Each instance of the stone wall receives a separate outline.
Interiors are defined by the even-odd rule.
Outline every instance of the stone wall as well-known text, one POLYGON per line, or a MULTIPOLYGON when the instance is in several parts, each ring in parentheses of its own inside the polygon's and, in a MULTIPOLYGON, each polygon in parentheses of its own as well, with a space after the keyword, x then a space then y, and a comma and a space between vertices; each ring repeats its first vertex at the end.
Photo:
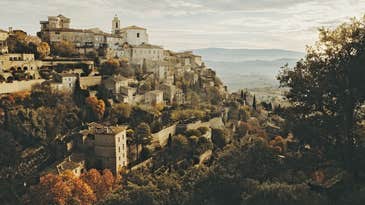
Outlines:
POLYGON ((166 128, 156 133, 152 134, 152 144, 154 147, 158 146, 162 147, 166 146, 169 136, 174 136, 176 133, 176 125, 172 125, 172 126, 166 128))
POLYGON ((33 85, 40 84, 46 80, 42 79, 38 79, 38 80, 20 81, 15 81, 11 83, 0 83, 0 94, 12 93, 24 91, 31 91, 33 85))
POLYGON ((85 89, 92 86, 99 85, 100 85, 102 81, 102 77, 100 76, 87 76, 85 77, 80 77, 80 87, 84 89, 85 89))
POLYGON ((189 130, 194 129, 198 129, 200 127, 214 128, 216 129, 218 128, 222 129, 224 128, 224 124, 221 117, 215 117, 217 118, 212 118, 212 119, 206 122, 196 121, 198 122, 191 123, 186 125, 186 129, 189 130))

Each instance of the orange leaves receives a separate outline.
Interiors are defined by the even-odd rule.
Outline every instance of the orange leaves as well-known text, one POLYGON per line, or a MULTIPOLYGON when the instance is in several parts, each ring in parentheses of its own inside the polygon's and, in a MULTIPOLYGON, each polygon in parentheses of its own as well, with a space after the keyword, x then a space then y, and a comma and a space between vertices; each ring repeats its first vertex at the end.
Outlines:
POLYGON ((107 169, 104 169, 103 172, 103 181, 105 184, 106 189, 110 190, 111 189, 112 189, 115 184, 116 181, 111 171, 107 169))
POLYGON ((111 191, 115 184, 115 179, 112 173, 108 170, 107 169, 103 170, 102 174, 101 176, 100 172, 95 169, 91 169, 86 173, 81 176, 81 179, 90 186, 99 200, 102 199, 111 191))
POLYGON ((65 171, 62 175, 48 174, 41 177, 38 185, 32 187, 30 193, 28 200, 28 204, 46 205, 50 204, 63 205, 72 204, 89 205, 94 203, 98 200, 103 199, 107 194, 111 192, 115 185, 116 180, 110 170, 103 170, 102 174, 95 169, 90 169, 87 173, 83 174, 80 178, 76 177, 71 171, 65 171))
POLYGON ((30 92, 26 91, 19 91, 21 92, 17 92, 10 95, 16 100, 23 101, 29 97, 30 96, 30 92))
POLYGON ((42 58, 43 58, 49 55, 50 53, 50 45, 49 47, 48 43, 44 42, 41 42, 37 47, 37 51, 41 59, 42 58))
POLYGON ((281 136, 277 136, 269 142, 269 145, 274 148, 277 152, 282 153, 285 149, 286 151, 286 145, 287 147, 286 143, 287 145, 286 139, 285 139, 281 136))
POLYGON ((67 172, 61 175, 48 174, 40 178, 40 183, 37 185, 31 188, 30 199, 30 204, 37 204, 44 205, 51 204, 64 205, 72 203, 77 202, 82 205, 88 205, 94 203, 96 199, 91 188, 84 182, 73 175, 72 172, 67 172))
POLYGON ((91 97, 87 97, 85 101, 88 106, 90 107, 93 112, 95 116, 98 120, 101 120, 104 115, 105 109, 105 104, 103 100, 99 100, 94 96, 89 96, 91 97))

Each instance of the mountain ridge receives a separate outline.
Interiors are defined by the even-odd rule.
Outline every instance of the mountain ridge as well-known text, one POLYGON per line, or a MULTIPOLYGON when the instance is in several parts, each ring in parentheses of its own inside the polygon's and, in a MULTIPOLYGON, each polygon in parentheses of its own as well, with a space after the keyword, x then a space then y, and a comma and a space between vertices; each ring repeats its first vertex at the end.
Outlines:
POLYGON ((204 48, 202 49, 193 49, 194 53, 202 56, 204 60, 211 61, 236 62, 240 61, 257 60, 275 60, 283 58, 291 58, 299 60, 299 59, 304 57, 304 53, 298 51, 294 51, 283 49, 245 49, 247 48, 239 49, 215 48, 204 48))

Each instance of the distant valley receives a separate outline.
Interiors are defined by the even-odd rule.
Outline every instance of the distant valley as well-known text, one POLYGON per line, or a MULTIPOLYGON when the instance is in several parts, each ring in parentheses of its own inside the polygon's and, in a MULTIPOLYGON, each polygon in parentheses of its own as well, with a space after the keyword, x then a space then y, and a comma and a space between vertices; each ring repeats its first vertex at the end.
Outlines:
POLYGON ((230 91, 235 91, 242 88, 246 88, 250 89, 254 88, 271 87, 277 87, 278 85, 276 78, 281 67, 285 65, 285 64, 294 65, 299 59, 304 57, 304 53, 292 51, 276 49, 233 49, 211 48, 204 49, 200 49, 194 50, 194 53, 202 56, 206 64, 214 69, 222 80, 228 87, 230 91))

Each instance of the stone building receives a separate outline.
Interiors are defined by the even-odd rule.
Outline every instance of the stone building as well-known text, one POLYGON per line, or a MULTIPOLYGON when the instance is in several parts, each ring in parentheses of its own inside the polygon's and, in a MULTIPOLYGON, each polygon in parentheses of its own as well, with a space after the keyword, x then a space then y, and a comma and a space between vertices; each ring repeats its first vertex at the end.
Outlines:
POLYGON ((148 38, 147 29, 133 25, 134 26, 129 26, 121 29, 120 31, 120 35, 124 38, 126 43, 127 42, 132 45, 148 44, 148 38))
POLYGON ((134 103, 134 98, 136 95, 137 89, 132 87, 128 87, 122 86, 124 87, 120 87, 120 95, 116 96, 118 97, 116 98, 122 102, 132 104, 134 103))
MULTIPOLYGON (((11 74, 13 72, 21 72, 29 75, 29 79, 40 79, 38 71, 42 66, 44 64, 39 60, 35 60, 34 55, 35 54, 27 54, 8 53, 0 55, 0 74, 4 77, 11 79, 13 78, 11 74)), ((11 80, 5 79, 9 82, 11 80)))
POLYGON ((82 173, 86 172, 85 165, 85 160, 81 159, 73 159, 76 158, 71 155, 63 160, 62 162, 56 165, 57 173, 60 174, 61 174, 68 170, 72 172, 76 177, 80 177, 82 173))
POLYGON ((93 135, 95 136, 94 149, 94 153, 97 160, 101 163, 101 167, 105 169, 105 168, 109 169, 116 174, 120 171, 120 169, 128 165, 127 152, 127 145, 126 128, 121 126, 106 126, 95 123, 92 129, 93 135))
POLYGON ((203 62, 202 61, 202 57, 198 55, 193 54, 193 52, 191 51, 184 51, 186 52, 173 53, 173 55, 177 57, 182 65, 191 65, 196 67, 198 66, 202 66, 203 62))
POLYGON ((122 45, 123 41, 122 37, 118 35, 114 35, 110 34, 104 32, 99 29, 76 29, 70 28, 71 19, 68 18, 61 15, 57 16, 49 16, 47 21, 41 21, 41 31, 37 34, 43 41, 47 42, 51 45, 55 44, 61 41, 68 41, 73 43, 81 54, 84 54, 90 51, 100 48, 106 48, 110 47, 114 48, 115 46, 122 45))
POLYGON ((138 64, 143 64, 144 59, 145 60, 152 61, 162 61, 164 58, 164 52, 162 47, 154 45, 143 43, 142 44, 134 46, 131 46, 131 53, 130 59, 131 63, 138 64))
POLYGON ((50 83, 51 87, 56 90, 64 92, 73 92, 75 88, 75 85, 77 80, 77 76, 76 74, 68 73, 63 73, 56 75, 54 81, 50 83))
POLYGON ((145 102, 146 104, 155 105, 164 103, 163 96, 163 91, 159 90, 153 90, 155 91, 150 91, 146 93, 145 92, 144 99, 145 97, 145 102))
POLYGON ((70 18, 68 18, 60 14, 61 15, 55 16, 50 16, 48 17, 48 21, 42 21, 40 22, 42 31, 43 30, 50 29, 61 29, 65 28, 66 29, 70 28, 70 22, 71 22, 70 18))
POLYGON ((0 29, 0 54, 8 53, 7 39, 9 36, 8 32, 0 29))
POLYGON ((148 42, 148 38, 147 29, 140 27, 134 25, 122 28, 121 27, 120 20, 116 14, 112 21, 112 34, 121 36, 124 40, 126 42, 130 44, 131 45, 139 45, 143 43, 147 44, 148 42))
POLYGON ((175 85, 173 85, 164 83, 159 86, 160 90, 164 91, 163 92, 163 98, 168 104, 172 104, 174 101, 175 96, 177 89, 175 85))
POLYGON ((110 77, 104 80, 103 79, 103 84, 107 90, 108 90, 114 95, 120 94, 121 92, 121 88, 124 87, 128 87, 128 79, 120 75, 114 75, 110 77))

